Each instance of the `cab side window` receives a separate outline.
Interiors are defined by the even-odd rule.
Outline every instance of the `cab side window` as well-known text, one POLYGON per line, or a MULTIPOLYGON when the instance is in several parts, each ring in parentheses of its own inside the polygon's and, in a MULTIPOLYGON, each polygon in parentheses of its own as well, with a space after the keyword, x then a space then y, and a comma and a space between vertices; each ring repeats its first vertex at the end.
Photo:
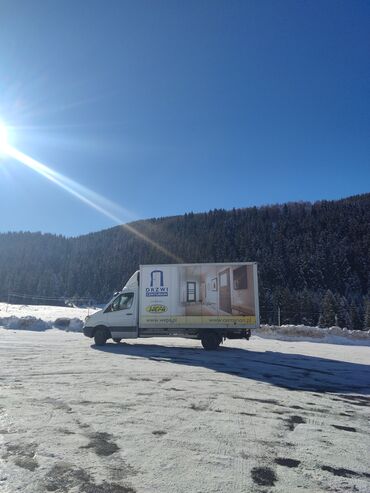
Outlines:
POLYGON ((106 312, 113 312, 121 310, 129 309, 132 305, 134 297, 134 293, 125 293, 120 295, 111 303, 111 305, 107 308, 106 312))
POLYGON ((122 295, 121 294, 120 306, 119 310, 129 309, 132 305, 134 297, 134 294, 132 293, 127 293, 122 295))

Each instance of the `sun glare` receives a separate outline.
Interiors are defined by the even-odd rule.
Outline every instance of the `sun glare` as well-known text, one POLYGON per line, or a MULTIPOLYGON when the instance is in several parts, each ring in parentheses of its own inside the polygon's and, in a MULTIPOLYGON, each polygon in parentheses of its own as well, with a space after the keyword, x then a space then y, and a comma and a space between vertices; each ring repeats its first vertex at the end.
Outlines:
POLYGON ((0 146, 5 146, 8 140, 8 131, 6 127, 3 123, 0 122, 0 146))
POLYGON ((117 215, 118 209, 125 213, 125 217, 132 214, 127 211, 125 211, 120 207, 84 186, 65 176, 59 173, 48 166, 32 158, 13 147, 9 140, 9 134, 7 126, 0 120, 0 158, 4 156, 12 158, 37 172, 84 203, 107 217, 117 224, 121 225, 131 233, 151 245, 176 261, 181 263, 181 259, 170 252, 164 247, 153 240, 130 224, 125 224, 120 215, 117 215))
MULTIPOLYGON (((140 231, 130 224, 124 224, 124 220, 118 216, 116 210, 120 208, 110 201, 75 181, 65 176, 46 165, 34 159, 15 148, 8 142, 8 137, 6 127, 0 126, 0 151, 5 152, 7 156, 35 171, 84 203, 107 217, 117 224, 120 225, 132 234, 149 244, 177 262, 182 263, 183 261, 164 247, 140 231)), ((128 210, 125 215, 131 215, 128 210)))
POLYGON ((2 151, 7 147, 8 143, 8 132, 6 126, 2 123, 0 121, 0 151, 2 151))

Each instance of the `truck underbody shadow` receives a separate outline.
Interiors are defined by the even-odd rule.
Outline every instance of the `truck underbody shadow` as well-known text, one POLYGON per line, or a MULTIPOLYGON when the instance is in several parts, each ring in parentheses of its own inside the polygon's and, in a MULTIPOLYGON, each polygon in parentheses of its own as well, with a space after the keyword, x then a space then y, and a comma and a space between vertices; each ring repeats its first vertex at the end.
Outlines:
POLYGON ((186 348, 166 346, 151 344, 132 343, 121 345, 108 343, 104 346, 91 346, 94 350, 116 354, 118 358, 127 356, 141 358, 145 358, 149 360, 190 366, 207 368, 217 372, 268 383, 272 385, 293 390, 300 390, 316 392, 341 393, 347 394, 356 393, 370 395, 370 365, 347 362, 302 355, 277 352, 259 352, 235 348, 228 348, 224 347, 214 352, 206 352, 200 348, 186 348))

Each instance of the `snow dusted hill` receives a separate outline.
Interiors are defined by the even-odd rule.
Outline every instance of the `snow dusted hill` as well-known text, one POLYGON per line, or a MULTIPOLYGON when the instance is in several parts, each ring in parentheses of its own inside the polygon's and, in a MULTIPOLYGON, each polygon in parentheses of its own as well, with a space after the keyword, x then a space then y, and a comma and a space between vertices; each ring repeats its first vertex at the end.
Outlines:
MULTIPOLYGON (((42 331, 54 328, 70 331, 81 332, 84 318, 89 314, 93 313, 98 308, 82 308, 44 305, 16 305, 0 303, 0 326, 11 329, 42 331)), ((370 345, 370 331, 353 331, 336 327, 324 329, 316 327, 286 325, 281 327, 275 326, 263 326, 257 331, 252 332, 254 336, 272 339, 298 341, 302 340, 335 344, 370 345)))

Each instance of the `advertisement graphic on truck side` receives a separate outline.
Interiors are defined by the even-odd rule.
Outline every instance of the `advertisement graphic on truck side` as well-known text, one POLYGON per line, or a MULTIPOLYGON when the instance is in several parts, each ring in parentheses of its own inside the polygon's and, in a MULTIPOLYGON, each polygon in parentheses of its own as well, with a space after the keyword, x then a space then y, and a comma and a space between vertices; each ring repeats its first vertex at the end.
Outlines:
POLYGON ((222 325, 232 323, 250 325, 255 325, 256 321, 255 282, 255 264, 195 264, 185 265, 141 266, 141 289, 140 326, 165 324, 170 321, 171 325, 203 324, 222 325))

